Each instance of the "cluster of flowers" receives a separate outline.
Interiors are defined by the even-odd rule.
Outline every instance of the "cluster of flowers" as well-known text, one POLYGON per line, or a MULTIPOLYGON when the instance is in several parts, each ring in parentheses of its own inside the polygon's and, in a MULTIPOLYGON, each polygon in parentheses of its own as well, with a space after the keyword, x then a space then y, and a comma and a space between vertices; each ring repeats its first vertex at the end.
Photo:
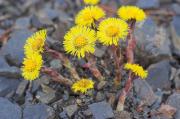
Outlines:
POLYGON ((41 30, 35 33, 27 39, 24 47, 24 52, 25 56, 23 61, 23 65, 21 69, 22 71, 22 76, 25 78, 23 79, 29 80, 33 80, 39 77, 41 67, 42 67, 43 62, 41 53, 43 53, 44 49, 44 47, 43 49, 45 43, 47 32, 44 28, 43 30, 41 30))
MULTIPOLYGON (((134 20, 138 22, 145 20, 146 16, 143 10, 135 6, 123 6, 118 9, 117 14, 118 18, 110 17, 112 18, 105 18, 106 15, 104 10, 100 7, 96 5, 99 1, 100 0, 84 0, 84 3, 90 6, 87 6, 78 13, 75 18, 75 23, 76 25, 71 28, 67 33, 64 38, 65 39, 63 43, 65 51, 70 54, 78 57, 79 58, 84 58, 86 55, 86 53, 92 53, 92 55, 95 51, 95 46, 97 41, 101 43, 106 46, 110 46, 112 45, 116 46, 119 45, 119 41, 120 39, 125 40, 129 32, 129 27, 127 22, 131 20, 134 20)), ((74 85, 72 89, 76 92, 78 91, 83 93, 87 91, 87 89, 93 88, 92 84, 93 84, 91 80, 85 79, 77 81, 74 85), (90 85, 92 86, 88 86, 88 84, 90 85)), ((127 63, 124 67, 127 70, 129 70, 134 73, 134 75, 141 77, 143 79, 147 77, 147 71, 143 69, 140 65, 136 64, 127 63)))

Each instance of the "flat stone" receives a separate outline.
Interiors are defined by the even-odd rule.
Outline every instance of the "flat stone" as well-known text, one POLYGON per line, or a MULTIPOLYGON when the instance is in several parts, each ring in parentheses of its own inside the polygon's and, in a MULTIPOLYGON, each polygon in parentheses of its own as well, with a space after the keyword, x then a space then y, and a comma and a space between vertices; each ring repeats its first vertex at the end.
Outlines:
POLYGON ((180 93, 172 93, 174 94, 170 95, 167 101, 167 105, 168 104, 173 107, 177 109, 177 111, 175 115, 175 119, 180 119, 180 93))
POLYGON ((67 114, 71 119, 72 117, 78 109, 78 106, 76 105, 70 105, 66 107, 65 106, 65 110, 67 114))
POLYGON ((30 81, 24 80, 22 80, 18 86, 16 92, 16 93, 18 96, 22 96, 24 94, 29 82, 30 81))
POLYGON ((151 106, 157 99, 157 98, 153 91, 151 87, 146 81, 147 80, 137 79, 135 80, 134 81, 134 88, 138 98, 145 104, 151 106))
POLYGON ((1 106, 0 114, 0 118, 3 119, 21 119, 22 117, 22 112, 20 107, 16 104, 11 103, 8 99, 0 97, 0 108, 1 106))
POLYGON ((46 93, 39 91, 38 91, 36 95, 36 98, 41 102, 47 104, 52 103, 56 98, 55 92, 53 93, 46 93))
POLYGON ((30 105, 25 107, 23 111, 23 119, 54 119, 55 117, 55 111, 53 110, 54 109, 44 104, 37 104, 35 105, 30 105))
POLYGON ((130 113, 126 111, 123 111, 119 112, 115 112, 115 119, 132 119, 130 113))
POLYGON ((9 66, 4 57, 3 56, 2 57, 0 53, 0 65, 1 67, 0 68, 4 68, 9 67, 9 66))
POLYGON ((19 68, 12 66, 13 67, 8 66, 6 67, 0 67, 0 76, 6 77, 9 78, 21 78, 22 76, 21 77, 21 72, 19 68))
POLYGON ((97 92, 95 99, 97 101, 103 101, 105 98, 105 94, 101 92, 97 92))
POLYGON ((159 0, 138 0, 136 5, 141 8, 146 9, 159 8, 160 5, 159 0))
POLYGON ((17 79, 11 79, 3 77, 0 77, 0 96, 5 96, 9 93, 16 90, 18 86, 20 81, 17 79))
POLYGON ((178 15, 180 15, 180 5, 176 3, 174 4, 172 4, 172 8, 174 12, 178 15))
POLYGON ((170 59, 172 55, 171 50, 171 42, 169 38, 170 37, 170 33, 165 26, 157 26, 155 22, 152 18, 148 18, 141 27, 135 29, 135 36, 137 43, 136 53, 137 55, 136 57, 140 59, 138 60, 143 60, 145 56, 146 57, 146 61, 143 62, 146 64, 151 64, 151 63, 156 61, 156 62, 161 60, 165 58, 169 58, 170 59))
POLYGON ((109 103, 108 103, 104 101, 102 102, 94 103, 90 105, 88 105, 88 106, 92 113, 95 119, 104 119, 113 118, 114 116, 113 110, 112 109, 109 103))
POLYGON ((22 29, 24 30, 16 30, 9 36, 11 37, 8 41, 6 45, 3 46, 0 52, 1 55, 2 53, 4 57, 5 56, 8 61, 8 63, 12 64, 10 65, 20 66, 23 60, 24 56, 24 45, 26 41, 26 40, 32 33, 32 32, 26 29, 22 29))
POLYGON ((15 23, 15 28, 17 29, 21 29, 28 28, 30 25, 30 18, 26 17, 22 17, 22 18, 17 19, 15 23))
POLYGON ((174 80, 176 89, 179 90, 180 90, 180 69, 178 70, 176 71, 178 72, 176 72, 174 80))
POLYGON ((146 80, 151 86, 154 89, 152 90, 157 90, 158 88, 164 90, 171 90, 171 83, 170 78, 171 66, 168 60, 164 60, 164 61, 159 62, 155 64, 150 65, 148 69, 148 76, 146 80))
POLYGON ((105 53, 106 48, 105 47, 99 48, 96 47, 95 50, 94 55, 97 57, 101 58, 105 53))
POLYGON ((174 15, 173 20, 171 24, 171 30, 172 38, 173 52, 175 54, 179 57, 180 57, 180 21, 179 23, 180 19, 180 16, 175 16, 174 15))

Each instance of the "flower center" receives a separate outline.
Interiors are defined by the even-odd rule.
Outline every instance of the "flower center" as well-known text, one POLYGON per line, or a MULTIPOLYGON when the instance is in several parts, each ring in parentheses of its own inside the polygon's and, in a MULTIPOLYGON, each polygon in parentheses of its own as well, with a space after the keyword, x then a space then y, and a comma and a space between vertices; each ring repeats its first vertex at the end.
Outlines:
POLYGON ((119 31, 119 29, 115 26, 109 26, 106 31, 106 34, 110 37, 114 37, 118 35, 119 31))
POLYGON ((75 39, 74 44, 76 48, 80 48, 84 47, 87 43, 87 42, 86 38, 82 36, 79 36, 75 39))
POLYGON ((36 68, 36 63, 31 60, 29 60, 26 66, 26 70, 30 72, 34 71, 36 68))

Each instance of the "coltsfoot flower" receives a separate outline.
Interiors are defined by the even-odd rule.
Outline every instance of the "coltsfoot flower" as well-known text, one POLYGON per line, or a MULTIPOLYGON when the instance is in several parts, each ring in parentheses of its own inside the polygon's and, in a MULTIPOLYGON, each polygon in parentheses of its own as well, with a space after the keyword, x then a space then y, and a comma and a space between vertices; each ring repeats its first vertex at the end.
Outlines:
POLYGON ((105 12, 100 7, 96 6, 90 6, 86 7, 79 12, 75 18, 75 23, 78 25, 88 26, 90 27, 95 25, 95 21, 97 21, 102 18, 105 17, 105 12))
POLYGON ((126 63, 124 67, 126 70, 130 70, 131 71, 137 76, 141 77, 143 79, 147 78, 148 74, 148 72, 147 71, 143 69, 143 67, 138 64, 134 64, 126 63))
POLYGON ((92 5, 96 5, 99 1, 100 0, 84 0, 84 3, 87 4, 92 5))
POLYGON ((68 33, 64 36, 64 40, 65 39, 63 43, 64 47, 64 48, 66 52, 78 57, 78 58, 85 57, 85 53, 94 53, 95 49, 96 35, 95 31, 90 29, 90 28, 83 26, 74 26, 76 27, 72 27, 68 33))
POLYGON ((43 63, 42 57, 41 55, 37 53, 34 53, 30 55, 29 56, 24 58, 23 65, 21 69, 22 71, 22 76, 25 78, 23 79, 30 80, 34 80, 39 77, 40 70, 43 63))
POLYGON ((135 6, 124 6, 120 7, 117 13, 120 18, 122 18, 122 19, 127 21, 128 20, 132 20, 133 19, 139 22, 140 21, 141 21, 145 20, 146 16, 145 12, 141 9, 135 6))
POLYGON ((100 42, 105 45, 118 45, 119 40, 121 39, 125 39, 128 33, 128 24, 124 21, 120 19, 116 18, 110 18, 103 20, 99 25, 98 29, 99 31, 97 32, 97 36, 100 42))
POLYGON ((47 30, 45 29, 38 31, 32 35, 32 36, 28 38, 24 47, 26 57, 27 56, 33 54, 34 52, 41 53, 42 53, 44 49, 43 49, 45 42, 47 34, 47 30))
POLYGON ((76 92, 85 93, 90 89, 93 89, 94 87, 94 82, 92 80, 88 79, 82 79, 76 82, 72 85, 72 89, 76 94, 76 92))

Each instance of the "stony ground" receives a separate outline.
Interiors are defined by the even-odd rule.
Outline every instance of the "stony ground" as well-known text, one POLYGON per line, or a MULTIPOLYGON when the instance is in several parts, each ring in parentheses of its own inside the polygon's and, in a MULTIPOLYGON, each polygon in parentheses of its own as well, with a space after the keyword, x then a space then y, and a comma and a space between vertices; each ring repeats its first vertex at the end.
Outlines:
MULTIPOLYGON (((146 80, 135 80, 133 88, 126 101, 125 107, 125 111, 121 112, 115 112, 116 106, 117 98, 121 91, 125 78, 122 82, 122 86, 115 90, 112 86, 112 80, 114 76, 114 65, 106 47, 97 47, 95 54, 98 68, 106 78, 106 80, 97 84, 94 90, 85 95, 78 95, 74 94, 67 88, 55 82, 52 82, 51 78, 46 75, 42 74, 40 78, 34 81, 32 85, 32 90, 28 91, 29 82, 23 79, 21 76, 20 68, 23 57, 23 47, 27 37, 40 28, 48 28, 48 33, 47 44, 52 48, 64 54, 62 43, 65 32, 73 25, 73 19, 78 10, 83 6, 79 0, 0 0, 0 108, 0 119, 94 119, 106 119, 110 118, 117 119, 180 119, 180 0, 102 0, 102 6, 112 9, 117 9, 120 5, 133 4, 145 9, 149 17, 143 24, 138 24, 136 31, 136 38, 138 42, 136 53, 136 62, 148 69, 149 75, 146 80), (176 114, 167 113, 169 108, 165 107, 164 115, 162 109, 163 105, 169 106, 176 109, 176 114)), ((63 65, 61 61, 52 58, 44 55, 45 65, 54 68, 65 77, 70 77, 68 71, 63 65)), ((86 76, 95 79, 91 73, 81 66, 87 61, 78 59, 68 56, 71 61, 75 65, 80 76, 86 76)))

